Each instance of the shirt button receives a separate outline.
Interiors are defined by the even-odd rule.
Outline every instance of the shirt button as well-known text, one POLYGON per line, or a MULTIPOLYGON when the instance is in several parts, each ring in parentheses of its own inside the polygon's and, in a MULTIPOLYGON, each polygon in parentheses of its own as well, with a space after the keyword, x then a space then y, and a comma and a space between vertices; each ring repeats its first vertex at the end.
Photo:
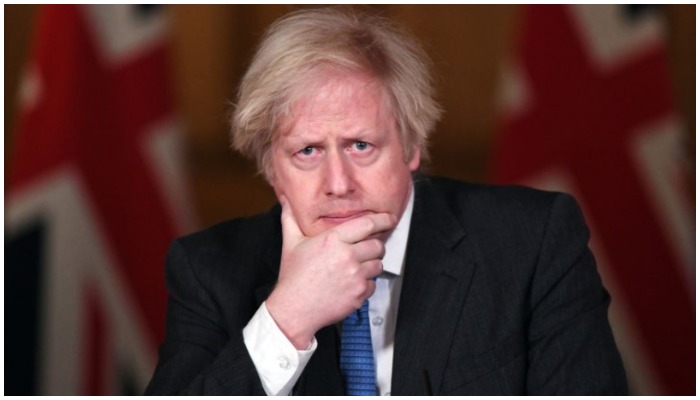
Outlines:
POLYGON ((372 319, 372 323, 374 326, 378 326, 382 324, 384 321, 385 320, 381 317, 377 316, 372 319))
POLYGON ((280 368, 285 369, 285 370, 290 368, 290 363, 288 359, 284 357, 279 357, 278 359, 280 368))

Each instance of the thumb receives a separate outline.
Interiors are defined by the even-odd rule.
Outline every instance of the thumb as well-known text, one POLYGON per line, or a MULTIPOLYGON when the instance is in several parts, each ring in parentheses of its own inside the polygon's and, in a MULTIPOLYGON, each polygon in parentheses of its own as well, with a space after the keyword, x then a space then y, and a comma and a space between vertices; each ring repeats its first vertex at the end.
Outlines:
POLYGON ((280 194, 279 200, 282 207, 281 218, 281 222, 283 238, 283 248, 289 248, 295 246, 305 238, 304 234, 299 227, 297 222, 294 216, 286 196, 280 194))

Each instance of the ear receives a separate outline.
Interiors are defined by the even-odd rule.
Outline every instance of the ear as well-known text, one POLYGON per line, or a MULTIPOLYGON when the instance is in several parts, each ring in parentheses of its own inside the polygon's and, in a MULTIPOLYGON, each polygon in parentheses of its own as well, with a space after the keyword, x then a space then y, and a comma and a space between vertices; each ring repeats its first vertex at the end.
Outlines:
POLYGON ((420 149, 418 146, 414 146, 413 153, 409 160, 407 164, 412 172, 414 172, 419 168, 420 164, 420 149))

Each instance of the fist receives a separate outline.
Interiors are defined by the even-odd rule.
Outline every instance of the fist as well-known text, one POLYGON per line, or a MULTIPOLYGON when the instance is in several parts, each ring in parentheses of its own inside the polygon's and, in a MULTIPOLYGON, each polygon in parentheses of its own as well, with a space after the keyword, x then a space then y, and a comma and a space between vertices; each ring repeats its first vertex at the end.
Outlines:
POLYGON ((312 237, 306 237, 302 232, 286 200, 283 196, 280 200, 282 207, 281 219, 283 238, 281 263, 277 285, 266 302, 266 307, 278 326, 297 349, 306 349, 316 332, 323 327, 338 322, 353 311, 361 307, 362 303, 374 293, 375 287, 374 278, 381 274, 383 268, 381 261, 385 254, 384 242, 371 236, 389 231, 394 228, 397 222, 394 216, 386 213, 370 214, 351 220, 312 237))

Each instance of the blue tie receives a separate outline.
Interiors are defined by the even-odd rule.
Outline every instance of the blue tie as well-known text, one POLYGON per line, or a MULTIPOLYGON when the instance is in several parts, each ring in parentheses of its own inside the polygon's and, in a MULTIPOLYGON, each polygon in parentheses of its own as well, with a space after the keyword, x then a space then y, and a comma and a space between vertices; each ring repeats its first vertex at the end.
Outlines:
POLYGON ((366 299, 361 308, 348 316, 343 322, 342 326, 340 356, 340 371, 345 381, 346 394, 353 396, 372 396, 377 395, 375 368, 369 321, 368 308, 369 303, 366 299))

